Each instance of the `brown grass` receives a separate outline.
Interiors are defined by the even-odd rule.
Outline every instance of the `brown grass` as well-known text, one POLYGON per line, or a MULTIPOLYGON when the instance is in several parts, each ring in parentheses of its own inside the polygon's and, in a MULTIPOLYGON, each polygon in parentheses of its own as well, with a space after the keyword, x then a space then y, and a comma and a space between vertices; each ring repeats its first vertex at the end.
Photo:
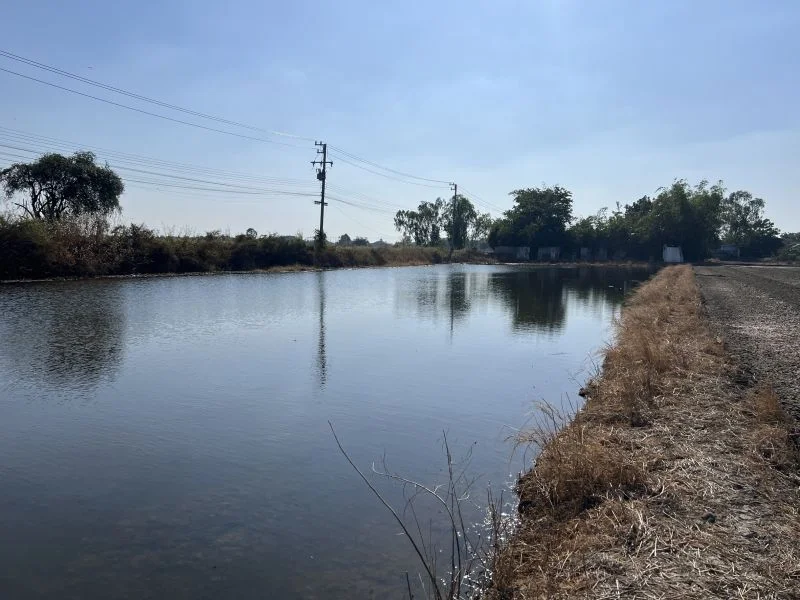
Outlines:
POLYGON ((800 449, 798 445, 798 434, 782 407, 779 399, 771 386, 764 385, 754 390, 749 399, 757 424, 752 434, 752 442, 754 451, 777 469, 786 472, 793 472, 800 463, 800 449))
POLYGON ((586 403, 570 421, 545 405, 538 423, 519 440, 541 449, 534 466, 519 482, 521 526, 498 558, 490 598, 595 597, 701 598, 712 597, 800 597, 800 553, 796 547, 800 526, 796 448, 779 400, 770 389, 747 393, 733 384, 733 371, 720 340, 711 333, 690 266, 665 268, 629 300, 617 325, 616 343, 606 349, 602 372, 586 387, 586 403))

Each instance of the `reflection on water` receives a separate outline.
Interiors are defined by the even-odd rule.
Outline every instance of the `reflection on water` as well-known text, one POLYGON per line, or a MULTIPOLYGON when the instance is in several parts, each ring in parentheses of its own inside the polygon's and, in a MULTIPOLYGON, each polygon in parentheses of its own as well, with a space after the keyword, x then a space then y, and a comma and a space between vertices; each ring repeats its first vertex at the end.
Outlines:
POLYGON ((64 388, 91 388, 103 379, 112 379, 122 358, 126 326, 121 287, 112 283, 84 283, 52 284, 52 288, 44 295, 38 287, 22 287, 18 295, 0 294, 0 367, 17 375, 22 382, 64 388))
MULTIPOLYGON (((443 483, 442 431, 447 431, 454 456, 471 452, 475 499, 464 507, 466 519, 479 522, 485 485, 501 487, 524 465, 505 442, 511 430, 524 422, 535 399, 556 400, 576 391, 575 375, 608 336, 610 322, 632 282, 648 277, 645 271, 442 265, 435 267, 78 282, 0 286, 0 597, 20 599, 50 597, 107 598, 403 598, 406 572, 419 568, 396 526, 338 453, 327 425, 332 421, 355 463, 366 471, 385 456, 394 470, 431 485, 443 483)), ((374 483, 395 507, 405 506, 403 490, 378 477, 374 483)), ((437 509, 420 507, 419 518, 437 532, 437 509)))
POLYGON ((436 320, 447 319, 452 331, 472 311, 498 302, 506 307, 512 329, 522 331, 558 332, 564 327, 570 303, 580 303, 576 310, 590 309, 595 312, 609 306, 614 307, 620 304, 632 283, 649 276, 649 271, 636 268, 599 267, 557 268, 506 267, 486 272, 465 272, 458 270, 419 278, 408 288, 398 288, 397 305, 401 311, 412 311, 415 315, 436 320))
POLYGON ((324 388, 327 380, 327 363, 325 341, 325 281, 326 271, 319 271, 317 274, 317 291, 319 302, 319 308, 318 312, 319 320, 319 328, 317 356, 317 370, 320 388, 324 388))

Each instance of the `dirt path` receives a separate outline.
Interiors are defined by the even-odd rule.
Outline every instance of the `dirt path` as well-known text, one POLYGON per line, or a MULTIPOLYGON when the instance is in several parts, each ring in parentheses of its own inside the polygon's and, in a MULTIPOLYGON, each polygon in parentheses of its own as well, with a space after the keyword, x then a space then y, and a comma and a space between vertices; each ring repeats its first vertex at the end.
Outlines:
POLYGON ((712 324, 726 342, 726 348, 743 369, 742 376, 749 383, 767 383, 772 385, 780 398, 785 410, 796 422, 800 422, 800 267, 719 266, 715 267, 699 267, 695 269, 699 286, 707 305, 712 324))

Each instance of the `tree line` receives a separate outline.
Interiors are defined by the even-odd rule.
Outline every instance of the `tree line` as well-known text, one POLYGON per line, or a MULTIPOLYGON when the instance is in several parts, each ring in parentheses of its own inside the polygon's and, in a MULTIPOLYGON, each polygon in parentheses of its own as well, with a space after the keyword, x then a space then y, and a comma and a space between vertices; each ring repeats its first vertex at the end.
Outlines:
POLYGON ((577 218, 573 213, 573 194, 562 186, 525 188, 512 191, 513 206, 497 219, 478 214, 468 199, 458 196, 454 202, 437 201, 421 203, 416 211, 397 211, 394 224, 407 240, 419 245, 440 245, 440 231, 446 232, 452 247, 459 248, 485 235, 491 248, 525 246, 533 248, 559 247, 564 255, 580 256, 583 249, 613 258, 660 259, 663 246, 681 246, 686 260, 701 260, 710 256, 723 245, 736 246, 742 257, 759 258, 778 254, 797 234, 781 235, 774 223, 764 216, 765 201, 743 190, 727 193, 721 181, 712 186, 705 180, 693 186, 684 180, 676 180, 668 187, 660 188, 653 197, 644 196, 624 206, 619 203, 611 210, 602 207, 595 215, 577 218))
MULTIPOLYGON (((514 204, 498 220, 478 211, 469 199, 462 195, 420 203, 416 210, 398 210, 394 218, 394 226, 402 235, 402 246, 473 248, 484 240, 493 248, 505 246, 538 248, 555 246, 562 249, 562 256, 581 256, 584 249, 612 258, 659 259, 663 246, 680 246, 687 261, 705 259, 722 245, 736 246, 742 257, 757 258, 772 256, 788 259, 800 259, 800 234, 781 234, 773 222, 764 215, 765 201, 742 189, 728 193, 721 181, 713 185, 706 181, 691 186, 686 180, 676 180, 669 187, 659 188, 654 196, 644 196, 624 205, 617 203, 613 209, 603 208, 593 215, 578 218, 573 213, 573 194, 562 186, 523 188, 509 192, 514 204)), ((99 165, 91 152, 77 152, 71 156, 50 153, 30 163, 18 163, 0 171, 0 182, 7 201, 18 210, 16 226, 26 227, 25 222, 51 224, 89 218, 94 220, 94 238, 107 231, 106 217, 120 210, 119 198, 124 189, 123 180, 107 165, 99 165)), ((111 230, 119 235, 131 233, 131 239, 151 244, 155 236, 141 225, 111 230)), ((343 234, 336 246, 340 248, 368 246, 366 239, 343 234)), ((249 230, 239 241, 244 246, 252 247, 257 235, 255 230, 249 230)), ((317 253, 331 247, 323 240, 317 253)), ((41 236, 43 229, 27 228, 41 236)), ((277 247, 273 240, 264 247, 277 247)))

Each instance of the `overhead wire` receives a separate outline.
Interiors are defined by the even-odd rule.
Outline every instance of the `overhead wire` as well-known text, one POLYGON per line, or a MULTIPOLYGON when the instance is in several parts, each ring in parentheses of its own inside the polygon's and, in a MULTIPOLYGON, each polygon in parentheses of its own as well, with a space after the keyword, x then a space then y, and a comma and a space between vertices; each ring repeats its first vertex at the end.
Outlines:
POLYGON ((385 237, 391 237, 391 235, 384 232, 379 231, 363 223, 345 212, 340 206, 334 205, 337 210, 348 219, 353 222, 357 225, 361 227, 379 235, 381 240, 385 237))
MULTIPOLYGON (((311 142, 312 138, 271 130, 180 106, 102 82, 4 50, 0 49, 0 56, 16 62, 143 102, 196 117, 232 126, 311 142)), ((340 147, 330 145, 331 152, 341 161, 354 167, 379 176, 402 183, 437 189, 450 184, 448 181, 421 176, 385 166, 350 152, 340 147)), ((0 67, 0 71, 101 102, 157 118, 226 135, 290 147, 303 148, 308 147, 233 132, 196 123, 145 110, 76 90, 14 71, 0 67)), ((500 208, 469 192, 474 200, 491 209, 500 211, 500 208)))
POLYGON ((347 159, 339 155, 336 155, 337 160, 341 161, 354 167, 374 174, 385 178, 407 184, 436 189, 442 189, 445 184, 435 185, 432 184, 406 180, 374 170, 347 159))
POLYGON ((42 84, 111 105, 165 120, 197 128, 230 136, 273 144, 288 147, 304 149, 308 149, 308 146, 304 146, 247 135, 215 128, 155 113, 142 109, 89 94, 37 78, 0 67, 0 71, 42 84))
MULTIPOLYGON (((0 56, 16 62, 143 102, 211 121, 255 131, 261 131, 272 135, 288 137, 312 142, 312 138, 275 131, 191 109, 88 78, 8 51, 0 49, 0 56)), ((157 118, 226 135, 290 147, 302 148, 306 147, 224 130, 152 112, 66 87, 28 75, 0 67, 0 71, 74 94, 157 118)), ((337 146, 330 146, 331 151, 343 162, 364 171, 402 183, 438 189, 451 183, 444 180, 424 177, 388 167, 357 155, 337 146)))
POLYGON ((104 157, 106 156, 135 163, 146 164, 179 172, 184 171, 191 171, 238 178, 245 178, 267 182, 305 183, 309 180, 291 179, 251 174, 172 161, 114 150, 103 147, 29 133, 0 126, 0 138, 4 137, 40 146, 52 151, 53 146, 69 151, 73 151, 77 148, 90 150, 104 157))
MULTIPOLYGON (((124 182, 130 181, 143 184, 189 190, 220 192, 228 193, 258 195, 264 196, 271 195, 305 197, 317 197, 316 192, 303 192, 299 191, 238 185, 224 182, 181 176, 165 173, 110 164, 112 168, 122 171, 128 171, 168 179, 174 179, 183 182, 206 184, 206 187, 192 185, 171 183, 167 181, 136 179, 136 177, 123 177, 124 182)), ((0 143, 0 147, 9 148, 38 155, 39 151, 17 146, 0 143)), ((28 160, 31 158, 20 155, 12 155, 19 158, 28 160)))
POLYGON ((340 160, 342 155, 351 159, 391 173, 402 177, 433 183, 437 183, 445 185, 449 185, 451 182, 447 181, 422 177, 386 167, 374 162, 360 157, 335 146, 329 146, 334 153, 340 155, 340 160))
POLYGON ((0 127, 0 146, 22 149, 18 146, 1 142, 10 142, 17 143, 18 139, 35 149, 24 148, 25 151, 45 153, 52 152, 54 148, 73 150, 79 148, 98 151, 101 158, 112 161, 116 165, 128 165, 160 168, 177 173, 195 175, 211 175, 218 178, 238 181, 245 180, 256 183, 262 183, 270 185, 298 185, 304 187, 316 186, 314 182, 304 179, 292 179, 262 176, 205 167, 183 163, 176 163, 148 157, 119 152, 93 146, 38 136, 31 134, 7 133, 7 128, 0 127), (45 140, 55 140, 50 142, 45 140))
POLYGON ((5 50, 0 49, 0 56, 84 83, 136 99, 190 115, 251 130, 309 141, 314 139, 271 130, 231 120, 186 108, 132 92, 75 74, 13 53, 5 50))

